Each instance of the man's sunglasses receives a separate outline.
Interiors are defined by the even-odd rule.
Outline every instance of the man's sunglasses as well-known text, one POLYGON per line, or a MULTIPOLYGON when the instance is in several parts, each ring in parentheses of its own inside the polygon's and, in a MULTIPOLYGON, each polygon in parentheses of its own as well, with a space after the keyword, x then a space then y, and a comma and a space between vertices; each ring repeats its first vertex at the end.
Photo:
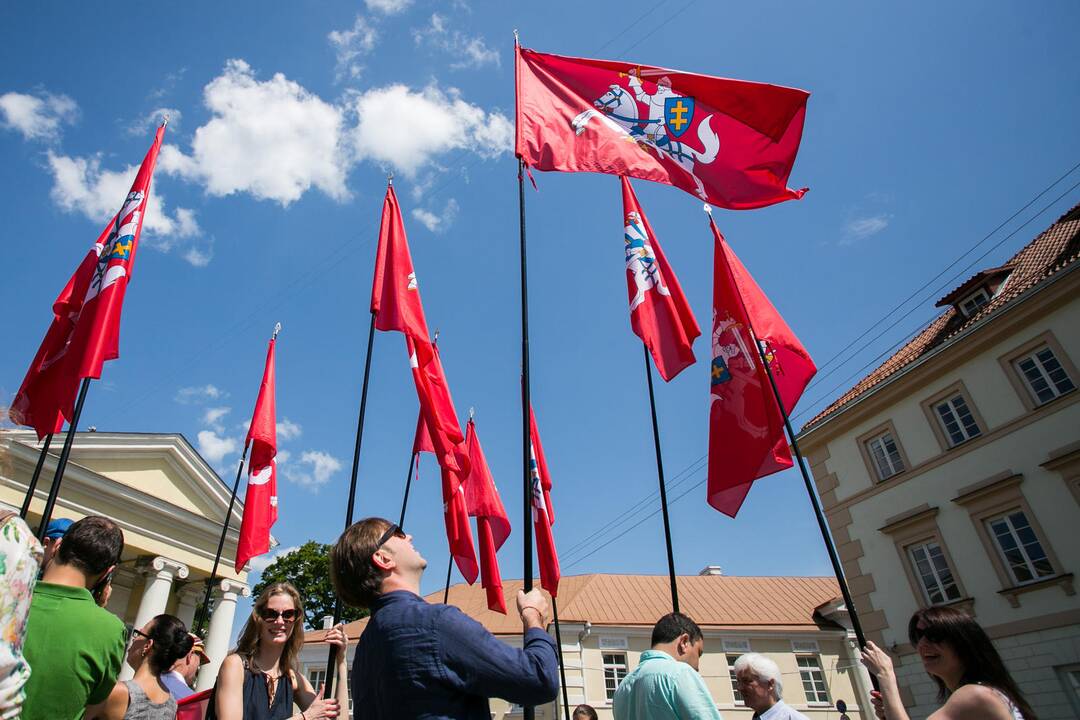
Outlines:
POLYGON ((289 608, 283 611, 279 611, 269 608, 265 608, 259 611, 259 615, 265 622, 273 622, 280 618, 287 623, 294 622, 297 618, 297 610, 289 608))
POLYGON ((399 525, 391 524, 380 538, 373 552, 378 551, 392 537, 397 537, 404 540, 407 536, 403 529, 399 525))

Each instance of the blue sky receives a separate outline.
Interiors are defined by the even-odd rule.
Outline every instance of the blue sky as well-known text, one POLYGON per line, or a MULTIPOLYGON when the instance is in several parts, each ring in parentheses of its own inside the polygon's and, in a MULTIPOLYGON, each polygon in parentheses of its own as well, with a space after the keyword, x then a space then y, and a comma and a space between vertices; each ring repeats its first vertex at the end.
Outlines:
MULTIPOLYGON (((1080 160, 1077 7, 1073 2, 904 4, 864 3, 505 3, 356 0, 332 2, 123 5, 6 3, 0 12, 0 205, 16 254, 0 290, 8 321, 0 369, 0 403, 16 390, 49 320, 51 301, 122 199, 162 109, 172 114, 122 324, 122 356, 90 390, 82 424, 115 431, 183 432, 230 481, 274 322, 283 322, 278 358, 281 517, 274 531, 285 549, 311 539, 331 543, 342 527, 365 344, 374 246, 387 172, 394 171, 430 326, 441 331, 440 348, 460 415, 475 407, 479 434, 515 529, 499 557, 504 577, 519 577, 521 566, 517 187, 510 145, 513 117, 512 29, 520 28, 523 44, 541 51, 617 59, 804 88, 812 93, 792 187, 810 186, 805 199, 747 213, 716 211, 718 225, 828 376, 807 390, 797 424, 854 382, 858 369, 933 317, 933 302, 969 273, 1005 259, 1080 197, 1073 174, 949 271, 851 350, 847 345, 1080 160), (1009 240, 1006 234, 1049 204, 1049 208, 1009 240)), ((614 176, 537 173, 539 192, 527 189, 533 398, 555 485, 556 536, 565 572, 665 572, 660 516, 626 512, 657 488, 640 347, 627 320, 619 183, 614 176), (626 534, 588 537, 613 523, 626 534)), ((730 574, 830 574, 799 475, 790 471, 759 481, 735 521, 708 508, 703 489, 707 426, 707 344, 698 339, 698 363, 657 392, 670 496, 678 572, 719 564, 730 574)), ((356 516, 398 514, 417 407, 401 335, 376 335, 356 516)), ((637 194, 703 327, 710 317, 712 244, 698 200, 673 188, 636 181, 637 194)), ((434 461, 425 457, 406 522, 431 565, 424 591, 442 586, 446 554, 434 461)))

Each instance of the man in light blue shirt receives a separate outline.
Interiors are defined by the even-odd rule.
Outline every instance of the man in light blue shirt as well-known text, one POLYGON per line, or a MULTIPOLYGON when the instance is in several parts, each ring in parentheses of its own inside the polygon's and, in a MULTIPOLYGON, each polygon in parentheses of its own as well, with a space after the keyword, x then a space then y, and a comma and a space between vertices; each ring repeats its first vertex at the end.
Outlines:
POLYGON ((698 670, 699 661, 704 649, 704 640, 700 628, 688 617, 680 613, 669 613, 657 622, 652 632, 651 649, 643 653, 636 668, 624 678, 614 696, 613 707, 615 720, 721 720, 721 716, 698 670))
POLYGON ((807 716, 793 709, 782 700, 782 682, 780 670, 774 661, 763 655, 756 653, 747 653, 738 658, 734 666, 739 691, 746 705, 754 710, 753 720, 808 720, 807 716))

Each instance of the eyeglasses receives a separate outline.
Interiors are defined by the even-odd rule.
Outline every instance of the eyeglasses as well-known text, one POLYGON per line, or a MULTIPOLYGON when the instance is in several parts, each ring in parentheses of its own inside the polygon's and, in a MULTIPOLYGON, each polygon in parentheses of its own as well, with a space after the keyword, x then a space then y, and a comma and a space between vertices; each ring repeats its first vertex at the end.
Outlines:
POLYGON ((273 622, 280 618, 286 623, 293 623, 297 618, 297 611, 291 608, 283 611, 279 611, 269 608, 265 608, 259 611, 259 615, 265 622, 273 622))
POLYGON ((944 641, 945 635, 941 629, 932 627, 926 628, 920 628, 916 627, 911 628, 910 637, 913 645, 917 645, 920 639, 925 638, 928 642, 939 644, 944 641))
POLYGON ((403 529, 399 525, 391 524, 380 538, 375 548, 375 552, 382 547, 392 537, 397 537, 404 540, 407 536, 403 529))
POLYGON ((141 637, 148 640, 150 639, 150 636, 139 629, 132 626, 131 631, 128 640, 129 644, 133 644, 138 637, 141 637))

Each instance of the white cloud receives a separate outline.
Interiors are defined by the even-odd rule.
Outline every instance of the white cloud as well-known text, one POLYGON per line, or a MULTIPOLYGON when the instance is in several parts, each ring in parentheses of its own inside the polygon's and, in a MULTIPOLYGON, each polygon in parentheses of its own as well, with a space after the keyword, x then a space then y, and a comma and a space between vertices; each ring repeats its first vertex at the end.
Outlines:
POLYGON ((231 411, 231 407, 214 407, 212 408, 207 408, 202 419, 203 424, 213 429, 219 433, 223 433, 224 429, 221 420, 231 411))
POLYGON ((291 464, 283 470, 283 475, 290 481, 316 491, 321 486, 328 482, 331 476, 342 468, 341 462, 327 453, 319 451, 304 451, 301 456, 298 464, 291 464))
POLYGON ((452 224, 458 214, 459 206, 456 200, 452 198, 447 202, 445 207, 441 213, 437 214, 422 208, 417 208, 412 211, 412 216, 429 230, 434 233, 444 233, 452 224))
POLYGON ((300 549, 300 546, 292 546, 280 549, 273 553, 268 553, 251 558, 249 564, 251 572, 263 572, 278 559, 293 553, 300 549))
POLYGON ((155 130, 165 118, 168 118, 169 124, 169 129, 174 132, 179 125, 182 118, 182 114, 180 110, 176 108, 164 107, 159 107, 140 118, 127 129, 130 135, 141 135, 155 130))
POLYGON ((387 15, 396 14, 406 9, 412 4, 412 0, 365 0, 365 4, 370 11, 377 11, 387 15))
POLYGON ((175 401, 181 404, 200 404, 207 401, 222 398, 227 395, 212 384, 208 384, 204 386, 199 386, 180 388, 175 397, 175 401))
POLYGON ((457 59, 450 64, 450 69, 459 69, 480 67, 486 64, 500 65, 500 58, 497 52, 486 45, 482 38, 468 36, 459 31, 448 28, 446 18, 438 13, 433 13, 427 26, 413 30, 413 37, 416 44, 443 51, 457 59))
POLYGON ((208 463, 213 466, 219 465, 227 454, 238 452, 240 446, 239 440, 231 437, 224 437, 211 430, 204 430, 197 433, 197 443, 199 452, 208 463))
POLYGON ((183 259, 195 267, 205 267, 213 257, 213 249, 211 245, 208 245, 205 250, 197 247, 191 247, 183 254, 183 259))
POLYGON ((78 115, 78 106, 73 99, 63 94, 57 95, 45 92, 34 95, 10 92, 0 95, 0 123, 5 127, 20 132, 25 140, 54 141, 59 139, 62 123, 72 124, 78 115))
POLYGON ((358 14, 351 29, 338 31, 333 31, 328 34, 328 39, 335 50, 337 61, 337 80, 340 81, 345 78, 355 79, 359 77, 363 70, 363 65, 358 62, 359 58, 370 53, 374 49, 378 36, 377 31, 364 16, 358 14))
POLYGON ((278 440, 287 441, 299 437, 302 433, 302 429, 300 425, 291 421, 287 418, 284 418, 276 424, 276 432, 278 440))
MULTIPOLYGON (((89 219, 99 223, 102 228, 120 208, 138 171, 138 165, 132 165, 118 171, 102 169, 100 155, 87 158, 65 156, 49 151, 47 158, 54 180, 51 195, 55 203, 65 211, 80 212, 89 219)), ((170 216, 163 196, 155 185, 150 192, 143 227, 147 244, 166 252, 179 239, 191 238, 199 234, 200 230, 194 211, 187 208, 178 208, 170 216)))
POLYGON ((276 465, 280 468, 282 464, 287 462, 291 456, 290 451, 283 449, 279 449, 275 457, 276 465))
POLYGON ((251 67, 242 60, 229 60, 222 73, 204 87, 204 102, 214 117, 194 131, 190 156, 171 146, 162 149, 159 166, 163 172, 202 183, 209 194, 221 197, 245 191, 260 199, 274 200, 285 206, 297 200, 313 186, 335 199, 344 200, 349 196, 344 182, 349 160, 341 147, 343 115, 341 109, 323 100, 279 72, 267 81, 258 81, 251 67))
POLYGON ((411 177, 438 154, 457 149, 468 149, 487 159, 512 150, 514 131, 510 120, 498 112, 488 112, 463 100, 455 87, 445 91, 434 85, 415 92, 401 83, 358 93, 353 102, 359 121, 351 136, 359 158, 375 160, 392 166, 411 177))
POLYGON ((880 214, 874 216, 852 219, 845 226, 845 239, 839 244, 850 244, 854 242, 868 238, 881 232, 887 228, 891 219, 891 215, 885 214, 880 214))

